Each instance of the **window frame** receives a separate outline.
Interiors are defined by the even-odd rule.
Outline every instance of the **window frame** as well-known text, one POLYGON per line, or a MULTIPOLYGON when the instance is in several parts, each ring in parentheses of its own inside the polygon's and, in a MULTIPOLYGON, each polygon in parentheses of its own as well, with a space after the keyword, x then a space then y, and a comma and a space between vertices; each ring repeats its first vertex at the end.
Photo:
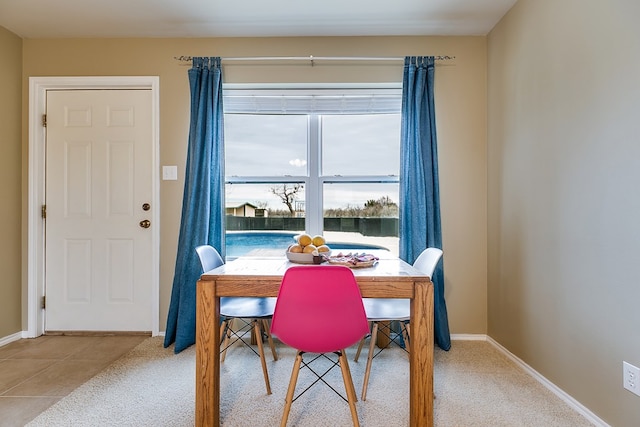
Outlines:
MULTIPOLYGON (((338 175, 321 175, 322 147, 321 140, 322 116, 340 114, 336 112, 291 112, 286 115, 307 115, 307 176, 302 175, 264 176, 229 176, 225 175, 225 184, 272 184, 303 183, 305 190, 305 230, 311 234, 322 234, 324 226, 324 207, 323 192, 324 184, 338 183, 342 184, 379 183, 394 183, 399 184, 399 175, 350 175, 346 176, 338 175)), ((304 84, 274 85, 228 84, 223 85, 223 97, 244 96, 285 93, 289 94, 312 95, 319 94, 330 95, 346 94, 391 95, 401 98, 402 92, 402 83, 384 83, 382 84, 346 84, 308 85, 304 84)), ((259 112, 247 110, 243 112, 236 111, 226 112, 223 114, 260 114, 259 112)), ((388 112, 388 114, 401 114, 399 107, 396 112, 388 112)), ((262 114, 277 114, 266 112, 262 114)))

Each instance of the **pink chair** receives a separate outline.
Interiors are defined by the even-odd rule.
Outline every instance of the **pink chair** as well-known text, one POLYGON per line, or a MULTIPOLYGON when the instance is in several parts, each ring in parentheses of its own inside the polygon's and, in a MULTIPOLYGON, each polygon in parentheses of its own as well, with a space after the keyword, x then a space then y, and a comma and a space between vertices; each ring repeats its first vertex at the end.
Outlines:
POLYGON ((271 326, 271 332, 285 344, 296 349, 297 353, 286 397, 281 427, 286 426, 301 365, 307 366, 303 359, 303 353, 336 353, 341 370, 354 426, 359 426, 355 403, 357 398, 344 349, 356 343, 369 332, 368 325, 359 288, 352 271, 345 266, 319 265, 290 267, 285 273, 278 296, 271 326))

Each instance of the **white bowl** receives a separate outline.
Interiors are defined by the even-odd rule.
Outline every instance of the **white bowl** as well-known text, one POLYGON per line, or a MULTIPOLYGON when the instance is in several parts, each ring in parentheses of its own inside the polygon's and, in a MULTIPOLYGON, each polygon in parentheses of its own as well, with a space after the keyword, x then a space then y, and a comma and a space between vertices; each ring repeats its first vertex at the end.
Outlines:
POLYGON ((287 251, 286 255, 289 261, 296 263, 305 264, 314 264, 314 259, 313 261, 314 255, 311 253, 295 253, 287 251))
MULTIPOLYGON (((288 260, 295 263, 306 264, 320 264, 323 260, 322 258, 318 258, 314 260, 314 253, 308 253, 290 252, 287 248, 286 255, 288 260)), ((331 250, 327 252, 322 252, 321 255, 329 256, 331 254, 331 250)))

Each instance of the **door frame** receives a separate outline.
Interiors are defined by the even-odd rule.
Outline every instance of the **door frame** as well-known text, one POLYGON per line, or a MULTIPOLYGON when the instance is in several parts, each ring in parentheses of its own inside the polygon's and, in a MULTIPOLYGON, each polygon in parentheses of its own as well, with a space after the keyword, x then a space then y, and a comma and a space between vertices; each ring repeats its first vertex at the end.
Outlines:
POLYGON ((46 136, 43 118, 46 111, 46 94, 50 90, 142 89, 150 89, 152 96, 151 114, 152 118, 152 188, 151 205, 158 208, 151 210, 151 222, 159 226, 151 227, 152 239, 151 321, 153 337, 159 335, 159 255, 160 229, 159 156, 159 76, 107 76, 83 77, 29 77, 29 135, 28 158, 28 225, 27 248, 27 325, 26 338, 32 338, 42 335, 45 331, 45 316, 42 304, 45 288, 45 229, 41 210, 45 200, 45 161, 46 153, 45 146, 46 136))

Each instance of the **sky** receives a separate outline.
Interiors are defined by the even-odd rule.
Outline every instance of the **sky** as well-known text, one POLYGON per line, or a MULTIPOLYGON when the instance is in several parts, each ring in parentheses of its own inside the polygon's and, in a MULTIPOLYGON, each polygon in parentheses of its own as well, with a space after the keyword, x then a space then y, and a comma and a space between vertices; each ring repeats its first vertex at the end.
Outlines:
MULTIPOLYGON (((228 176, 246 177, 275 176, 305 176, 313 161, 308 155, 308 120, 306 115, 227 115, 225 117, 225 171, 228 176)), ((386 177, 399 174, 400 117, 396 115, 324 116, 321 129, 323 145, 319 150, 321 154, 322 174, 326 176, 373 175, 386 177)), ((363 205, 365 201, 388 196, 397 203, 397 184, 359 184, 355 185, 331 184, 325 189, 325 208, 336 208, 363 205)), ((287 208, 278 198, 269 193, 270 184, 254 186, 252 192, 247 185, 227 185, 226 206, 239 205, 247 201, 254 204, 258 202, 267 203, 269 208, 280 209, 287 208)))

